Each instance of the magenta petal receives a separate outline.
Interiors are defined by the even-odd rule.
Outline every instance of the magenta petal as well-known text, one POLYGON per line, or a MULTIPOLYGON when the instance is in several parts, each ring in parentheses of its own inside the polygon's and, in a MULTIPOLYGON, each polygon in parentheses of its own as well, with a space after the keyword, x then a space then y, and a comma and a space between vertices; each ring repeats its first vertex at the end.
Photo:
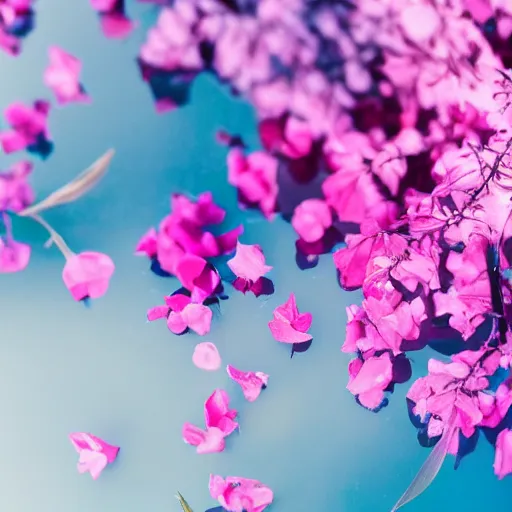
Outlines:
POLYGON ((297 318, 292 321, 291 326, 298 331, 304 333, 308 331, 311 326, 312 322, 312 317, 311 313, 302 313, 304 314, 299 314, 297 318))
POLYGON ((300 332, 296 330, 289 324, 280 320, 271 320, 268 325, 271 332, 275 340, 280 342, 292 344, 299 343, 303 343, 308 341, 312 339, 312 336, 309 334, 300 332))
POLYGON ((138 243, 136 247, 136 254, 144 254, 151 258, 155 257, 157 253, 157 234, 156 229, 152 228, 142 236, 138 243))
POLYGON ((191 298, 193 302, 201 303, 209 297, 212 296, 218 287, 221 281, 218 272, 213 267, 207 266, 203 271, 194 281, 194 287, 191 294, 191 298))
POLYGON ((121 39, 127 37, 132 32, 136 24, 122 14, 114 13, 101 14, 100 24, 105 37, 115 39, 121 39))
POLYGON ((7 154, 13 153, 25 149, 29 144, 30 146, 30 141, 23 135, 17 132, 12 130, 8 130, 0 133, 0 143, 4 152, 7 154))
POLYGON ((188 296, 178 293, 173 295, 165 297, 165 302, 168 307, 172 310, 176 312, 182 312, 185 307, 191 303, 191 299, 188 296))
POLYGON ((238 423, 234 419, 237 413, 235 410, 229 410, 229 395, 223 390, 217 388, 206 401, 204 405, 205 423, 208 428, 217 427, 223 431, 225 436, 229 435, 238 427, 238 423))
POLYGON ((221 358, 217 348, 214 343, 208 342, 204 342, 196 345, 193 353, 192 360, 195 366, 201 369, 209 371, 215 371, 219 369, 221 365, 221 358))
POLYGON ((243 234, 244 230, 243 224, 232 230, 216 237, 216 240, 219 246, 220 252, 222 254, 227 254, 232 252, 235 248, 239 237, 243 234))
POLYGON ((187 254, 182 257, 178 263, 176 271, 177 276, 181 283, 187 290, 192 291, 195 285, 194 280, 201 275, 207 264, 206 260, 198 256, 191 254, 187 254))
POLYGON ((12 273, 24 270, 27 266, 30 259, 31 249, 29 245, 11 240, 7 243, 0 239, 0 273, 12 273))
POLYGON ((169 330, 175 334, 182 334, 188 328, 188 324, 182 316, 182 313, 178 313, 171 310, 167 319, 167 325, 169 330))
POLYGON ((188 444, 195 446, 199 446, 205 440, 206 436, 206 432, 194 425, 190 423, 186 422, 183 426, 182 431, 182 436, 184 441, 188 444))

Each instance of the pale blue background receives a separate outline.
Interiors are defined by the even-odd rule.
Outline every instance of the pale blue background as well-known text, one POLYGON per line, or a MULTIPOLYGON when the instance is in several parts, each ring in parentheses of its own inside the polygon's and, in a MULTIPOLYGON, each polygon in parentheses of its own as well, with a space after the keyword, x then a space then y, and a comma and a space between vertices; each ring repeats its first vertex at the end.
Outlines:
MULTIPOLYGON (((109 292, 89 310, 71 300, 60 278, 63 260, 55 249, 43 250, 45 232, 27 222, 16 224, 18 238, 35 242, 31 265, 22 274, 1 276, 0 430, 4 445, 0 458, 0 511, 9 512, 167 512, 180 510, 172 495, 179 489, 197 512, 215 505, 207 490, 209 472, 257 478, 274 488, 276 512, 388 512, 429 452, 419 446, 407 416, 404 397, 408 386, 400 386, 386 409, 375 415, 357 406, 345 387, 348 356, 339 352, 344 337, 345 307, 360 296, 339 291, 329 256, 316 269, 301 273, 294 265, 294 236, 290 227, 280 219, 269 225, 256 214, 239 213, 234 192, 226 183, 225 150, 213 140, 216 129, 222 127, 244 136, 253 146, 257 144, 253 111, 245 103, 232 99, 210 78, 201 78, 193 88, 191 105, 169 115, 156 115, 148 88, 140 80, 134 58, 144 35, 142 29, 125 42, 107 40, 100 34, 96 17, 86 0, 46 0, 38 2, 37 29, 27 38, 22 56, 16 60, 0 54, 0 106, 50 95, 41 82, 49 44, 58 44, 84 61, 84 82, 95 103, 91 106, 75 105, 51 111, 50 127, 57 149, 46 163, 37 162, 32 182, 41 197, 68 180, 111 146, 118 150, 110 173, 95 191, 78 203, 48 213, 47 218, 65 236, 74 251, 90 249, 108 252, 118 265, 109 292), (191 355, 197 336, 174 337, 163 323, 146 324, 145 311, 175 289, 175 282, 156 277, 148 269, 148 262, 131 254, 140 235, 167 213, 170 192, 187 191, 194 194, 210 189, 227 210, 229 227, 243 220, 247 229, 242 241, 262 244, 273 270, 276 294, 267 301, 231 292, 214 321, 211 333, 204 339, 216 342, 226 364, 270 373, 269 387, 255 403, 249 404, 223 371, 208 374, 192 366, 191 355), (241 433, 231 436, 225 453, 200 456, 180 439, 183 421, 202 423, 202 403, 215 387, 226 387, 240 413, 241 433), (288 348, 273 341, 266 326, 274 307, 286 299, 290 291, 296 292, 300 309, 313 312, 314 346, 290 361, 288 348), (97 481, 76 472, 77 455, 66 437, 70 431, 88 431, 122 447, 119 458, 97 481)), ((447 463, 431 489, 404 511, 480 511, 490 505, 509 507, 512 494, 510 480, 498 482, 492 472, 493 450, 483 441, 474 455, 464 460, 458 472, 447 463)), ((131 11, 149 23, 155 9, 138 5, 131 11)), ((414 354, 416 370, 424 372, 425 355, 414 354)), ((2 157, 0 164, 4 169, 13 158, 2 157)))

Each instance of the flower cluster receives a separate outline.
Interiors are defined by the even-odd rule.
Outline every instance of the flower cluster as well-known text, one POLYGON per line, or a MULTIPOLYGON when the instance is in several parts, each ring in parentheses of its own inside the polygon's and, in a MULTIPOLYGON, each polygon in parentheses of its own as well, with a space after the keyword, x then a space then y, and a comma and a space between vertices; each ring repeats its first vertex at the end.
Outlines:
MULTIPOLYGON (((511 63, 512 13, 509 3, 501 0, 365 0, 357 2, 262 1, 180 0, 163 4, 157 23, 150 31, 138 57, 144 79, 150 84, 158 106, 175 107, 187 102, 190 82, 201 72, 210 71, 251 102, 258 116, 262 150, 250 151, 238 137, 220 133, 220 141, 228 146, 228 182, 237 189, 241 206, 257 208, 268 218, 281 211, 297 233, 297 263, 303 268, 314 266, 319 255, 333 251, 341 285, 345 290, 363 289, 363 304, 349 307, 344 352, 357 354, 349 366, 349 388, 360 404, 376 412, 387 403, 386 394, 411 377, 407 352, 420 349, 436 337, 459 338, 458 352, 447 366, 431 361, 431 375, 413 385, 409 397, 415 404, 414 413, 432 439, 450 431, 446 451, 461 453, 457 446, 481 427, 497 429, 495 472, 501 477, 512 469, 507 463, 510 457, 507 380, 494 390, 491 383, 502 368, 509 372, 508 343, 512 296, 507 273, 512 262, 511 248, 512 155, 512 77, 504 70, 511 63), (311 192, 296 194, 296 185, 308 184, 311 192)), ((295 320, 290 317, 286 328, 292 328, 295 320)))
MULTIPOLYGON (((20 216, 30 218, 47 230, 50 236, 47 246, 54 244, 67 259, 61 275, 74 300, 83 301, 100 297, 106 293, 115 267, 110 257, 101 253, 88 251, 77 254, 70 250, 63 238, 41 217, 41 213, 51 208, 76 200, 96 185, 106 172, 114 153, 111 149, 76 178, 35 204, 35 195, 28 181, 34 165, 29 160, 22 160, 0 174, 0 273, 23 271, 29 263, 31 251, 30 245, 16 241, 13 236, 11 216, 20 216)), ((5 109, 4 116, 8 127, 0 128, 0 147, 6 155, 25 151, 45 159, 51 155, 53 148, 48 122, 51 104, 48 100, 38 99, 30 107, 20 102, 13 102, 5 109)), ((49 63, 44 73, 44 82, 53 92, 59 105, 75 102, 90 102, 89 97, 80 81, 81 61, 55 45, 49 49, 49 63)), ((18 17, 31 17, 31 0, 9 0, 0 4, 0 20, 11 20, 14 27, 20 24, 18 17)), ((0 23, 0 43, 2 40, 2 27, 0 23)))

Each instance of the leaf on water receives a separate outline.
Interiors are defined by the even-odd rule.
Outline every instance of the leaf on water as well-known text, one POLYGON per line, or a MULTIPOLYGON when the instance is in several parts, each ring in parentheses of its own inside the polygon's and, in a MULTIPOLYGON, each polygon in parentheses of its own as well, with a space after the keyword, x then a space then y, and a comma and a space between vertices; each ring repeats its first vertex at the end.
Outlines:
POLYGON ((440 470, 447 454, 451 440, 455 431, 455 427, 453 425, 445 430, 440 440, 432 450, 412 482, 393 508, 391 512, 395 512, 403 506, 413 500, 421 494, 428 488, 435 478, 440 470))
POLYGON ((87 169, 81 173, 74 179, 55 191, 43 200, 21 211, 18 215, 23 216, 32 216, 40 213, 43 211, 56 206, 72 202, 81 197, 95 186, 103 177, 106 173, 109 165, 115 153, 114 149, 110 149, 87 169))
POLYGON ((176 498, 179 502, 182 508, 183 512, 193 512, 187 502, 181 494, 181 493, 178 492, 176 496, 176 498))

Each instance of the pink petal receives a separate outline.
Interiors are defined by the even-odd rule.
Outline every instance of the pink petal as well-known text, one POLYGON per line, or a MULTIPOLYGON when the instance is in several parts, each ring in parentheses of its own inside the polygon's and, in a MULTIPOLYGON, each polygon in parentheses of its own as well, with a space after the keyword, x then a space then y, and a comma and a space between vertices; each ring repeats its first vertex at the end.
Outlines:
POLYGON ((171 309, 176 312, 182 312, 185 307, 191 303, 191 298, 183 294, 175 294, 173 295, 165 297, 165 302, 167 306, 171 309))
POLYGON ((244 396, 250 403, 257 399, 261 392, 267 385, 269 376, 262 372, 245 372, 237 369, 230 365, 228 365, 226 369, 230 378, 241 386, 244 396))
POLYGON ((244 230, 243 224, 227 232, 216 237, 216 242, 218 243, 220 250, 219 252, 222 254, 227 254, 232 252, 235 248, 239 237, 243 234, 244 230))
POLYGON ((13 130, 8 130, 0 133, 0 143, 4 152, 7 154, 13 153, 24 149, 31 144, 31 140, 27 139, 27 137, 23 134, 13 130))
POLYGON ((136 254, 144 254, 151 258, 155 257, 157 253, 157 233, 155 229, 151 228, 148 232, 143 235, 139 241, 136 247, 136 254))
POLYGON ((286 303, 275 308, 274 315, 276 319, 285 320, 291 323, 298 315, 298 309, 296 303, 295 294, 291 293, 286 303))
POLYGON ((347 389, 353 394, 367 399, 371 403, 368 408, 376 408, 382 400, 383 396, 383 391, 390 383, 392 379, 392 365, 389 354, 387 352, 378 357, 372 357, 366 360, 357 374, 347 385, 347 389), (378 399, 378 404, 374 404, 378 399))
POLYGON ((75 300, 79 301, 89 297, 94 299, 100 297, 105 294, 108 288, 110 279, 115 269, 115 265, 109 256, 101 253, 88 251, 68 258, 62 272, 63 281, 75 300))
POLYGON ((169 312, 169 307, 165 306, 157 306, 148 310, 147 315, 147 317, 148 321, 152 321, 163 318, 166 318, 169 312))
POLYGON ((93 451, 89 450, 82 450, 79 457, 79 461, 77 465, 77 468, 80 473, 90 472, 93 479, 96 480, 99 476, 108 463, 106 455, 100 452, 93 451))
POLYGON ((199 335, 203 336, 210 331, 212 318, 213 315, 211 309, 201 304, 190 304, 182 311, 181 315, 183 319, 189 327, 199 335))
POLYGON ((0 238, 0 273, 12 273, 24 270, 27 266, 30 259, 31 249, 29 245, 11 240, 6 243, 0 238))
POLYGON ((236 253, 234 257, 227 262, 229 267, 237 277, 255 282, 261 277, 270 271, 272 267, 265 264, 265 258, 261 247, 257 245, 246 245, 238 242, 236 248, 236 253))
POLYGON ((181 283, 187 290, 192 291, 195 285, 194 280, 200 276, 207 264, 206 260, 204 258, 190 254, 185 254, 179 262, 177 268, 177 276, 181 283))
POLYGON ((312 335, 298 331, 293 328, 289 323, 274 319, 269 322, 269 328, 275 340, 280 342, 292 344, 299 343, 303 343, 308 341, 312 339, 312 335))
POLYGON ((325 232, 332 224, 332 216, 330 208, 325 201, 318 199, 306 199, 295 208, 291 223, 293 227, 302 240, 309 243, 313 243, 318 241, 324 236, 325 232))
POLYGON ((169 315, 167 319, 167 326, 169 330, 175 334, 182 334, 188 328, 188 324, 182 316, 181 312, 170 311, 169 315))
POLYGON ((296 330, 304 333, 308 331, 312 323, 312 313, 301 313, 291 322, 291 326, 296 330))
POLYGON ((215 427, 211 427, 206 431, 206 435, 204 440, 197 448, 197 453, 199 454, 218 453, 224 451, 225 447, 225 437, 224 432, 220 429, 215 427))
POLYGON ((209 371, 215 371, 219 369, 221 365, 221 358, 217 348, 214 343, 208 342, 204 342, 196 345, 193 353, 192 360, 195 366, 201 369, 209 371))
POLYGON ((44 76, 44 83, 53 90, 59 103, 63 104, 74 101, 81 102, 87 102, 91 99, 83 92, 79 79, 81 71, 81 62, 75 57, 56 46, 52 46, 49 50, 50 64, 45 71, 44 76))
POLYGON ((186 422, 183 426, 182 431, 182 436, 185 442, 193 446, 197 446, 204 441, 205 437, 205 431, 194 425, 190 423, 186 422))
POLYGON ((415 42, 422 42, 431 38, 438 30, 440 26, 440 21, 439 16, 433 6, 420 4, 414 5, 414 4, 402 10, 400 14, 401 23, 408 37, 415 42))
POLYGON ((206 401, 204 405, 205 423, 208 428, 217 427, 223 431, 225 436, 229 435, 238 427, 238 423, 233 419, 236 417, 237 411, 229 409, 229 395, 223 390, 217 388, 206 401))
POLYGON ((101 15, 100 23, 103 33, 107 38, 120 39, 127 37, 135 28, 135 23, 122 14, 114 13, 106 13, 101 15))
POLYGON ((506 429, 499 433, 496 442, 496 448, 494 466, 495 473, 500 480, 512 472, 512 430, 506 429))

